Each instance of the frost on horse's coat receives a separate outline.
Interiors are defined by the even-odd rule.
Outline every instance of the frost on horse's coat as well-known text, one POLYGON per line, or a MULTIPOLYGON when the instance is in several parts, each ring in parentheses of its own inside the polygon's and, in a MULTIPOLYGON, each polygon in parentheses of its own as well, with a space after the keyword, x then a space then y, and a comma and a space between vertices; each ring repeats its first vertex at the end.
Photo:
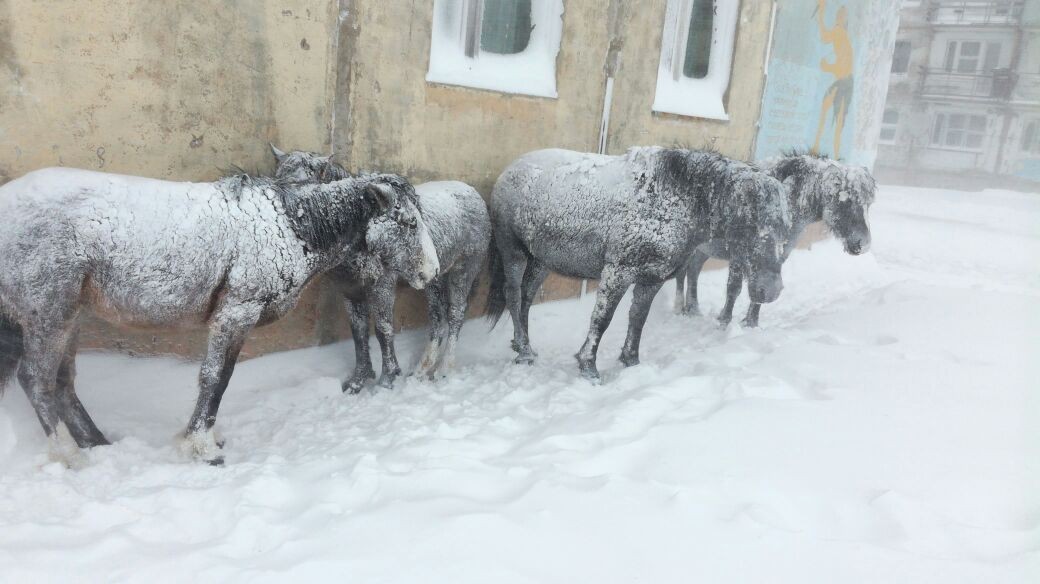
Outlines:
MULTIPOLYGON (((414 192, 408 183, 396 175, 375 175, 320 185, 295 185, 275 180, 236 176, 212 183, 182 183, 61 168, 38 170, 0 187, 0 214, 11 221, 0 233, 0 339, 19 352, 0 358, 0 382, 7 380, 17 365, 20 380, 47 434, 56 440, 64 426, 81 447, 107 443, 75 395, 73 384, 78 311, 83 307, 93 308, 101 317, 129 324, 161 327, 210 326, 209 346, 200 373, 200 396, 185 436, 190 443, 205 443, 199 437, 209 432, 241 346, 252 327, 272 321, 291 309, 309 279, 343 261, 351 246, 364 235, 370 219, 414 192)), ((211 447, 194 453, 215 462, 220 460, 211 447)))
MULTIPOLYGON (((451 371, 458 337, 464 322, 470 296, 490 245, 491 227, 485 203, 474 188, 457 181, 423 183, 416 187, 417 203, 429 233, 429 241, 436 251, 440 269, 438 275, 428 283, 425 290, 430 320, 430 338, 419 364, 417 373, 427 376, 451 371)), ((368 338, 370 311, 376 319, 375 329, 383 357, 380 385, 390 387, 401 371, 394 347, 393 312, 395 288, 401 273, 399 254, 401 243, 408 237, 399 225, 389 225, 387 236, 366 238, 366 246, 330 273, 330 278, 346 297, 356 355, 354 374, 343 384, 344 391, 359 392, 375 374, 371 365, 368 338)), ((303 151, 283 152, 271 145, 277 161, 276 176, 295 180, 320 182, 350 176, 344 168, 331 161, 331 157, 303 151)))
POLYGON ((573 277, 601 279, 589 334, 577 357, 582 374, 597 380, 595 357, 600 337, 626 288, 635 285, 629 332, 621 358, 626 365, 637 364, 639 339, 650 303, 663 282, 675 273, 699 244, 721 238, 733 247, 733 254, 751 276, 753 295, 765 302, 774 300, 782 288, 778 260, 791 224, 783 185, 755 167, 709 152, 648 147, 631 149, 623 156, 608 156, 553 149, 532 152, 514 161, 500 176, 492 193, 491 210, 498 256, 493 257, 488 314, 494 322, 508 307, 514 324, 513 348, 518 352, 518 363, 534 359, 527 334, 527 315, 535 295, 549 271, 573 277))
MULTIPOLYGON (((783 261, 789 256, 805 228, 812 223, 821 221, 842 241, 847 253, 857 255, 868 251, 870 244, 870 232, 866 214, 874 200, 876 184, 866 167, 846 165, 822 156, 811 154, 791 153, 783 157, 767 162, 765 170, 788 186, 789 207, 792 218, 792 229, 782 255, 783 261)), ((716 240, 699 247, 692 255, 686 268, 677 273, 676 311, 688 314, 699 314, 697 295, 697 279, 701 269, 708 258, 730 259, 724 241, 716 240)), ((730 270, 726 303, 720 315, 720 321, 727 323, 731 320, 734 303, 741 290, 743 275, 738 268, 730 270)), ((745 326, 757 326, 761 305, 753 300, 744 321, 745 326)))

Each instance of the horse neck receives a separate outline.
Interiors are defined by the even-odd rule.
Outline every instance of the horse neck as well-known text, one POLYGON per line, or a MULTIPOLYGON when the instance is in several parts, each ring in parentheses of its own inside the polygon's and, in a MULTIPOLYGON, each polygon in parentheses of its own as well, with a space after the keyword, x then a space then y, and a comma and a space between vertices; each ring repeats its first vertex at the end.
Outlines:
POLYGON ((365 225, 374 213, 373 204, 364 197, 362 188, 356 185, 314 185, 306 191, 286 198, 286 212, 293 230, 297 237, 303 241, 309 252, 314 254, 316 263, 330 267, 342 261, 347 249, 364 236, 365 225))

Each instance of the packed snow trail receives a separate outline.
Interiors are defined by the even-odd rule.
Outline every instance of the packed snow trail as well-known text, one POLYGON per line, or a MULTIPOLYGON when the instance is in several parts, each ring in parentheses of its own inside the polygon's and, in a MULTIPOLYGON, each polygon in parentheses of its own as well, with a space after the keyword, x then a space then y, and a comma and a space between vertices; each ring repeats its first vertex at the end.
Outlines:
MULTIPOLYGON (((686 319, 671 315, 671 287, 660 293, 646 327, 639 366, 625 370, 615 361, 625 333, 623 304, 601 347, 602 387, 580 380, 571 355, 582 339, 593 298, 540 305, 532 309, 531 340, 540 357, 533 367, 512 365, 509 325, 488 333, 479 321, 463 329, 456 376, 432 383, 405 378, 398 389, 345 397, 338 386, 353 364, 350 343, 273 355, 240 364, 224 400, 220 424, 227 443, 224 469, 182 460, 173 442, 194 402, 196 365, 169 358, 138 359, 95 353, 78 357, 80 397, 115 444, 89 452, 90 466, 76 472, 46 461, 46 443, 24 394, 14 385, 0 403, 0 581, 267 582, 292 578, 364 582, 1029 582, 1040 570, 1040 401, 1036 389, 1040 340, 1040 196, 996 191, 967 193, 882 186, 872 213, 873 253, 851 258, 832 240, 795 253, 784 267, 785 291, 756 330, 718 329, 710 318, 686 319)), ((701 278, 702 308, 716 314, 723 302, 725 271, 712 271, 701 278)), ((415 363, 425 338, 419 330, 398 337, 402 364, 415 363)))

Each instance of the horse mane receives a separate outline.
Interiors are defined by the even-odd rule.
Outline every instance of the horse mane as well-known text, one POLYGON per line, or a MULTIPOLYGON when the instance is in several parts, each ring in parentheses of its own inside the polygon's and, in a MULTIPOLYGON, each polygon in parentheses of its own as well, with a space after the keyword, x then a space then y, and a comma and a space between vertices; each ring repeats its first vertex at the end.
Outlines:
POLYGON ((663 149, 661 153, 658 174, 676 188, 692 192, 696 211, 708 214, 711 237, 723 237, 726 229, 747 227, 764 228, 779 238, 785 237, 792 224, 784 185, 755 165, 731 159, 714 150, 663 149))
POLYGON ((809 151, 790 150, 785 152, 781 158, 772 160, 767 164, 767 169, 771 175, 789 185, 792 192, 792 202, 800 210, 816 209, 825 204, 829 198, 845 196, 864 206, 871 204, 874 200, 876 185, 874 178, 865 167, 845 164, 827 156, 809 151), (848 187, 838 192, 830 192, 820 180, 827 169, 839 171, 848 187))
POLYGON ((327 183, 298 183, 267 176, 257 176, 241 173, 225 177, 217 181, 216 185, 229 199, 238 201, 246 190, 266 191, 278 199, 295 234, 306 243, 306 251, 322 253, 345 244, 352 245, 362 238, 365 232, 366 218, 374 213, 378 206, 365 193, 365 188, 375 180, 387 184, 399 195, 414 196, 414 190, 406 180, 396 175, 380 175, 372 174, 359 177, 350 177, 327 183), (349 234, 348 241, 342 240, 345 234, 349 234))

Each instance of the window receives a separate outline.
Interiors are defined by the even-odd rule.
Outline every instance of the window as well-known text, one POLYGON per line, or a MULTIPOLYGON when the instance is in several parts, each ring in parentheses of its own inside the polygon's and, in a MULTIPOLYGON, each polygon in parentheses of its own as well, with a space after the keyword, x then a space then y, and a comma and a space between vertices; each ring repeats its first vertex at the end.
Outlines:
POLYGON ((892 73, 900 74, 907 73, 910 58, 911 46, 910 41, 901 40, 896 42, 893 57, 891 68, 892 73))
POLYGON ((426 81, 519 94, 557 98, 555 65, 561 39, 563 6, 562 0, 435 0, 429 67, 426 81))
POLYGON ((1002 45, 998 42, 989 42, 985 44, 985 48, 983 52, 983 44, 979 41, 948 41, 943 66, 944 70, 959 73, 975 73, 979 71, 990 73, 993 69, 998 68, 1001 55, 1002 45))
POLYGON ((1035 120, 1026 125, 1025 129, 1022 135, 1021 146, 1021 151, 1034 154, 1040 155, 1040 121, 1035 120))
POLYGON ((666 11, 659 67, 653 111, 713 119, 728 120, 723 101, 728 86, 732 62, 739 4, 739 0, 668 0, 666 11))
POLYGON ((946 148, 977 151, 982 149, 987 124, 985 116, 959 113, 940 113, 936 115, 931 140, 933 146, 946 148))
POLYGON ((879 139, 882 144, 894 144, 896 140, 897 130, 900 116, 898 110, 892 109, 887 109, 884 111, 879 139))

